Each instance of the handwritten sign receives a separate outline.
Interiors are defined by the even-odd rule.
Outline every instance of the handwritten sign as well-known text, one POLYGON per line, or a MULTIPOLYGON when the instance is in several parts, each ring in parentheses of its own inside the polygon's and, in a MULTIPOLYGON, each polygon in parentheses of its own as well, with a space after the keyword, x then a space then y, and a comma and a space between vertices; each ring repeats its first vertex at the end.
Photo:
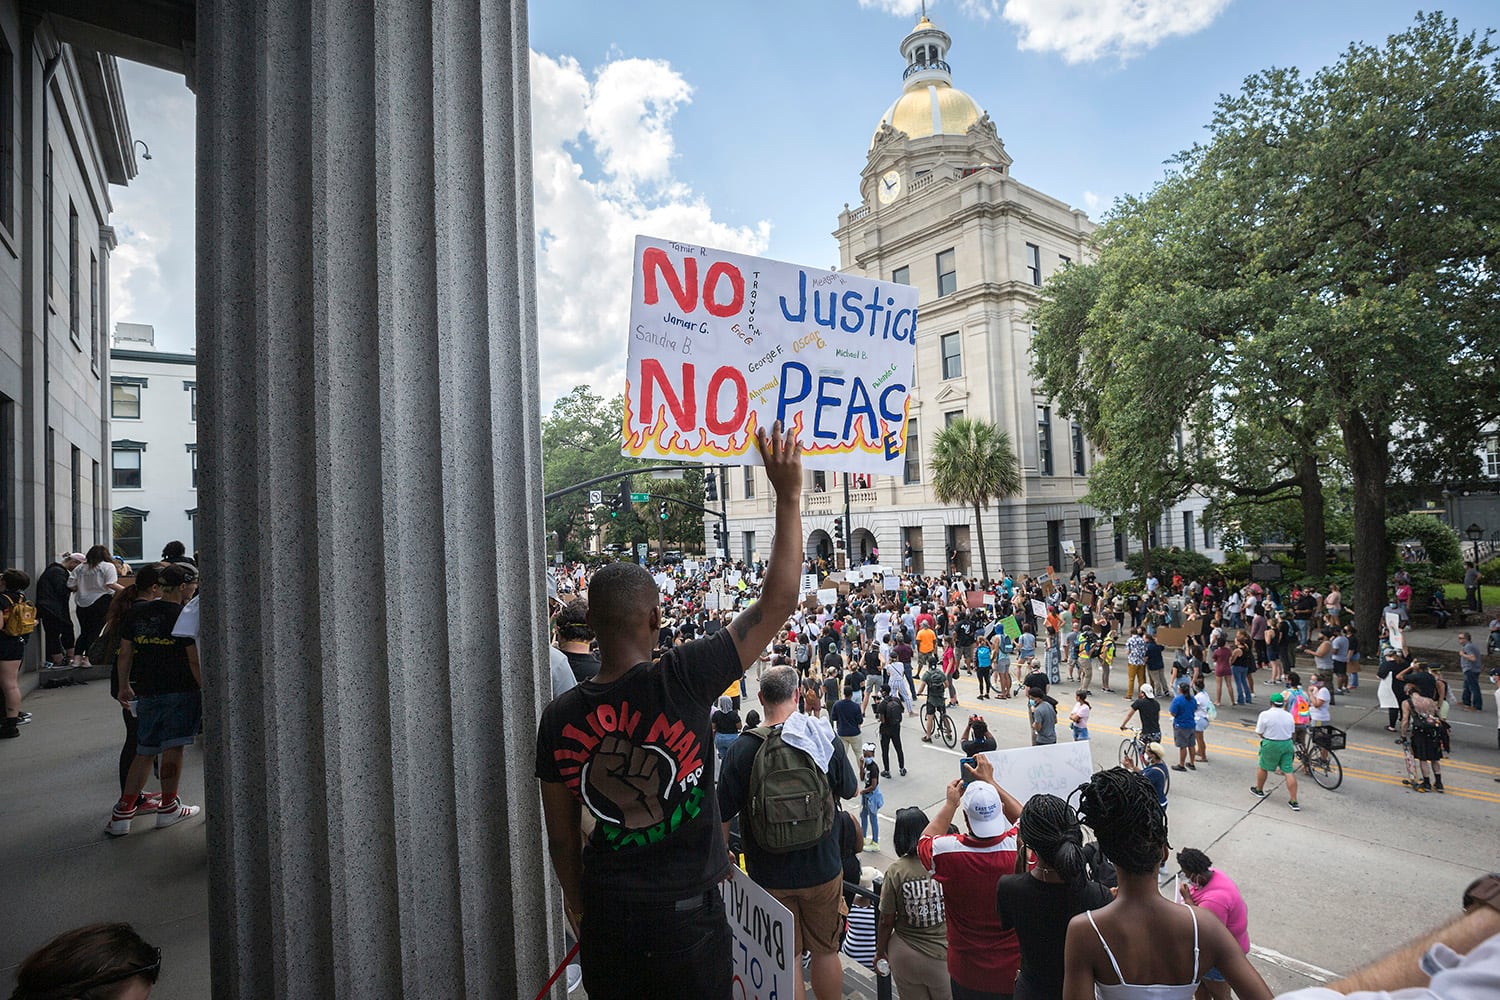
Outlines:
POLYGON ((1033 615, 1036 619, 1045 619, 1047 615, 1047 608, 1045 603, 1040 600, 1032 599, 1030 603, 1033 615))
POLYGON ((734 984, 731 994, 737 1000, 790 1000, 794 987, 791 977, 792 963, 801 957, 795 955, 794 918, 790 911, 736 867, 721 887, 727 918, 733 935, 732 952, 734 984))
POLYGON ((883 575, 883 586, 886 591, 896 591, 900 589, 900 581, 897 576, 890 574, 883 575))
POLYGON ((819 589, 817 593, 817 598, 820 604, 826 606, 831 606, 837 603, 838 591, 835 587, 828 589, 819 589))
POLYGON ((984 752, 994 768, 995 781, 1024 804, 1034 794, 1052 794, 1065 799, 1080 785, 1090 780, 1094 768, 1088 740, 1053 744, 984 752))
POLYGON ((803 595, 815 592, 818 588, 818 580, 815 574, 803 574, 801 577, 801 592, 803 595))
POLYGON ((915 354, 917 293, 914 287, 638 235, 635 248, 621 453, 631 456, 746 465, 760 464, 755 433, 779 420, 803 443, 805 468, 895 474, 903 468, 907 413, 915 354))
POLYGON ((1406 650, 1399 612, 1388 611, 1383 614, 1387 628, 1390 644, 1405 653, 1406 650))
POLYGON ((1022 636, 1022 630, 1014 614, 1001 620, 1000 625, 1004 633, 1012 639, 1017 640, 1022 636))

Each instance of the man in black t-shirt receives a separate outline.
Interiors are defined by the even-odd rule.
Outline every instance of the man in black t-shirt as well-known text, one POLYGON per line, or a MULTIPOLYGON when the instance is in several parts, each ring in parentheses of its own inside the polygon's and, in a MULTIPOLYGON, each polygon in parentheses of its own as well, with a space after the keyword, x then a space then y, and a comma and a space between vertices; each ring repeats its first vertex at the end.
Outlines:
POLYGON ((778 425, 759 432, 757 444, 777 500, 772 554, 759 600, 713 635, 668 649, 655 664, 650 659, 661 622, 660 596, 652 576, 642 567, 620 561, 601 569, 590 582, 588 622, 598 637, 601 665, 598 675, 558 697, 543 711, 537 734, 536 775, 540 781, 550 858, 562 887, 568 921, 579 940, 585 990, 595 999, 660 996, 665 988, 694 996, 728 997, 732 986, 731 934, 717 886, 730 869, 712 784, 709 707, 771 643, 793 609, 799 591, 801 446, 778 425), (580 827, 584 807, 595 823, 586 844, 580 827))
POLYGON ((195 640, 172 634, 182 608, 184 586, 197 579, 193 568, 173 563, 160 571, 162 598, 139 604, 127 611, 119 626, 120 642, 116 664, 119 703, 138 716, 136 756, 130 766, 122 793, 105 831, 112 836, 126 836, 137 811, 139 797, 151 774, 153 758, 159 757, 161 797, 156 813, 156 828, 168 827, 197 815, 202 807, 183 805, 178 797, 184 747, 193 743, 202 717, 201 677, 195 640))
POLYGON ((1161 736, 1160 715, 1161 706, 1155 697, 1155 693, 1151 684, 1142 684, 1138 698, 1131 703, 1130 711, 1121 723, 1121 730, 1126 729, 1133 716, 1140 714, 1140 740, 1145 743, 1158 742, 1161 736))
POLYGON ((588 605, 586 599, 578 598, 563 608, 554 620, 554 627, 558 649, 567 657, 576 682, 581 683, 592 678, 598 673, 600 665, 599 656, 590 649, 594 634, 587 622, 588 605))

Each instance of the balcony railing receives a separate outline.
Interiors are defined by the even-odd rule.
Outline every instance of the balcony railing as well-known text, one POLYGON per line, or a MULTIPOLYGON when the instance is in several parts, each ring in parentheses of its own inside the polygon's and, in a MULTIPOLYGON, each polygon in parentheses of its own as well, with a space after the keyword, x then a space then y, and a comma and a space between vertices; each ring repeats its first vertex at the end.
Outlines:
POLYGON ((873 507, 877 502, 877 491, 873 489, 851 489, 849 497, 851 507, 873 507))
POLYGON ((832 514, 835 509, 835 494, 827 491, 821 491, 815 492, 809 491, 803 493, 803 514, 832 514))
POLYGON ((927 62, 913 64, 907 67, 903 74, 903 80, 918 72, 929 70, 939 70, 943 72, 952 74, 949 64, 942 60, 934 60, 927 62))

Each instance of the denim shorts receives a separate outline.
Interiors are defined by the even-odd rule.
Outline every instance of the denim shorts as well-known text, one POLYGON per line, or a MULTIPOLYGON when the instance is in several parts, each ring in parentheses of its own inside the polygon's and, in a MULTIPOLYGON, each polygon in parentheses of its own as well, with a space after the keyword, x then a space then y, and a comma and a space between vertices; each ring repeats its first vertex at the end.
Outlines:
POLYGON ((136 753, 142 756, 154 756, 167 749, 191 745, 198 732, 202 716, 202 692, 192 691, 141 697, 137 703, 138 728, 136 753))

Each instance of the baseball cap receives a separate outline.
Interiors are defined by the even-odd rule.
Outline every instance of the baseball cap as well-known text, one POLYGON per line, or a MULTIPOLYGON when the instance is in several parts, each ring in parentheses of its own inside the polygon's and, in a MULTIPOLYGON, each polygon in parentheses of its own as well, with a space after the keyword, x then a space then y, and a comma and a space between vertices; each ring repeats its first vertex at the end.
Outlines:
POLYGON ((1010 828, 1004 816, 998 792, 988 782, 976 780, 969 784, 964 792, 961 802, 971 831, 975 837, 994 837, 1002 835, 1010 828))
POLYGON ((1281 692, 1274 692, 1270 697, 1270 704, 1279 706, 1285 703, 1285 695, 1281 692))
POLYGON ((58 562, 70 561, 80 562, 86 562, 86 557, 83 553, 71 552, 73 553, 66 552, 59 554, 58 562))
POLYGON ((1152 742, 1147 745, 1147 749, 1160 760, 1165 760, 1165 756, 1163 746, 1158 742, 1152 742))
POLYGON ((1154 689, 1150 683, 1143 683, 1139 689, 1142 696, 1147 697, 1154 697, 1155 695, 1154 689))

